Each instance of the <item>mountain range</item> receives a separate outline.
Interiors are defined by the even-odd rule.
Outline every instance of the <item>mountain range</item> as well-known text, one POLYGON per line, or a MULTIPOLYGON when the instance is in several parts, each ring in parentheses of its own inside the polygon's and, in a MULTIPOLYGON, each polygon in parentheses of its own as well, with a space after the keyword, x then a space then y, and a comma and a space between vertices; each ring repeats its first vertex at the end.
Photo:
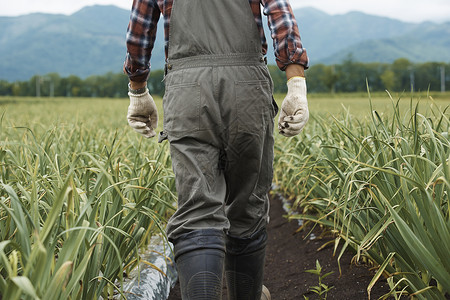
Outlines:
MULTIPOLYGON (((121 72, 126 51, 125 38, 130 12, 115 6, 97 6, 86 7, 71 15, 37 13, 13 17, 0 17, 0 79, 9 81, 28 80, 32 75, 56 72, 62 76, 75 75, 84 77, 112 72, 121 72)), ((450 22, 442 23, 425 22, 421 23, 408 23, 393 19, 356 12, 352 12, 340 15, 330 15, 313 8, 302 8, 294 10, 299 27, 303 43, 308 52, 312 65, 319 63, 330 64, 339 63, 350 57, 355 61, 368 62, 391 62, 399 58, 406 58, 413 62, 424 62, 429 61, 450 62, 450 22)), ((161 69, 164 65, 164 41, 161 18, 151 62, 153 69, 161 69)), ((265 24, 266 37, 269 41, 269 64, 275 64, 269 32, 265 24)))

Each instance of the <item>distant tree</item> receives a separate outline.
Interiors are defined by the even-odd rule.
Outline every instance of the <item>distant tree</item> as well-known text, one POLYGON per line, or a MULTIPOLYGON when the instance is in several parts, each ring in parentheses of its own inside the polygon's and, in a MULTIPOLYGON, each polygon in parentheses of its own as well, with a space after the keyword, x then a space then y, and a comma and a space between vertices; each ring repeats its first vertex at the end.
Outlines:
MULTIPOLYGON (((330 91, 330 88, 328 87, 323 79, 326 77, 326 72, 327 66, 323 64, 312 65, 306 72, 307 82, 308 93, 325 93, 330 91)), ((285 84, 285 78, 282 83, 285 84)))
POLYGON ((366 63, 368 64, 363 64, 364 72, 371 91, 383 91, 386 89, 381 79, 381 75, 387 70, 385 69, 389 69, 389 64, 375 63, 366 63))
POLYGON ((393 71, 389 69, 386 69, 380 76, 380 77, 385 89, 389 91, 397 91, 398 83, 397 77, 393 71))
MULTIPOLYGON (((445 75, 442 79, 446 90, 450 90, 450 65, 437 62, 429 62, 415 65, 406 59, 398 59, 391 64, 373 63, 363 63, 354 61, 350 54, 341 64, 333 65, 316 64, 310 67, 306 72, 309 93, 329 92, 366 92, 366 78, 372 91, 381 91, 386 90, 399 92, 404 91, 409 91, 413 82, 415 90, 424 90, 441 91, 441 75, 445 75)), ((12 83, 0 79, 0 95, 27 96, 36 96, 37 80, 40 80, 39 88, 41 97, 49 97, 52 88, 54 96, 65 97, 127 97, 127 88, 128 78, 125 74, 109 72, 103 75, 95 75, 82 79, 74 75, 62 78, 56 73, 51 73, 44 75, 35 75, 27 81, 19 81, 12 83)), ((164 96, 164 70, 152 70, 148 79, 148 87, 153 95, 164 96)), ((287 93, 286 76, 276 65, 269 65, 268 68, 274 84, 274 93, 287 93)))
POLYGON ((115 73, 109 72, 105 75, 97 77, 97 84, 99 93, 98 96, 101 97, 127 97, 127 87, 128 79, 124 74, 120 73, 115 73))
POLYGON ((333 65, 329 66, 327 66, 325 67, 323 76, 321 77, 322 81, 327 88, 329 92, 334 93, 335 91, 335 86, 339 78, 335 70, 335 66, 333 65))
POLYGON ((147 83, 148 81, 148 86, 149 90, 152 95, 158 95, 162 97, 163 96, 165 91, 164 76, 164 71, 162 70, 157 70, 150 72, 150 74, 147 83))
POLYGON ((12 95, 15 96, 21 96, 20 84, 17 82, 13 84, 12 87, 12 95))
POLYGON ((441 86, 441 68, 442 64, 435 62, 426 62, 417 67, 417 71, 415 75, 416 90, 420 90, 424 91, 429 89, 439 91, 441 86))
POLYGON ((65 96, 72 97, 78 97, 80 93, 83 83, 81 79, 77 76, 73 75, 70 75, 70 76, 61 80, 62 89, 65 91, 65 96))
POLYGON ((341 64, 336 66, 336 70, 338 78, 338 80, 336 83, 336 91, 341 92, 357 92, 366 90, 366 78, 367 78, 364 66, 365 64, 354 61, 352 54, 349 54, 345 60, 341 64))
POLYGON ((268 67, 270 75, 271 75, 274 86, 274 93, 286 93, 287 91, 286 81, 286 77, 285 73, 280 70, 276 65, 269 65, 268 67))
POLYGON ((5 80, 0 80, 0 95, 12 95, 12 84, 5 80))
POLYGON ((414 73, 414 69, 413 65, 409 60, 404 58, 400 58, 400 59, 395 60, 392 65, 392 71, 393 71, 398 82, 398 86, 397 87, 398 91, 410 91, 411 89, 411 84, 413 83, 415 74, 414 73))

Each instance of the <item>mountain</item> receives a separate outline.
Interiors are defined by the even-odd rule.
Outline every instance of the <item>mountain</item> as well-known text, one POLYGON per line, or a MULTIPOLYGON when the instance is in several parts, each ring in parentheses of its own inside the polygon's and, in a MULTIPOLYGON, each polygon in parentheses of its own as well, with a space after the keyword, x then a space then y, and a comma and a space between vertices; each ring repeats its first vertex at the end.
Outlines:
MULTIPOLYGON (((33 75, 57 72, 62 76, 75 75, 82 77, 109 72, 121 72, 126 51, 125 38, 130 12, 114 6, 88 6, 71 15, 47 14, 38 13, 14 17, 0 17, 0 78, 10 81, 27 80, 33 75)), ((303 43, 307 50, 312 64, 321 63, 338 63, 352 55, 353 59, 365 62, 391 62, 397 58, 404 57, 414 62, 433 61, 450 61, 450 22, 440 24, 427 22, 418 24, 365 14, 360 12, 352 12, 340 15, 330 15, 312 8, 302 8, 294 11, 300 30, 303 43)), ((164 65, 164 40, 161 19, 151 62, 153 69, 161 69, 164 65)), ((273 49, 269 46, 269 62, 274 64, 273 49)), ((266 21, 264 21, 266 36, 271 43, 266 21)))
POLYGON ((396 29, 392 29, 390 33, 394 32, 394 35, 388 34, 384 37, 378 38, 362 39, 339 50, 328 56, 325 54, 318 59, 325 64, 338 63, 347 58, 351 54, 353 59, 357 61, 368 62, 390 62, 402 57, 414 62, 419 63, 430 61, 437 61, 450 62, 450 22, 440 24, 428 23, 428 22, 417 25, 413 23, 409 30, 403 31, 396 29))
POLYGON ((122 9, 112 6, 98 6, 85 8, 70 16, 46 14, 33 14, 16 17, 8 17, 0 18, 0 25, 2 29, 0 33, 0 78, 11 80, 26 79, 37 73, 44 74, 51 72, 57 72, 63 75, 75 74, 83 77, 93 74, 105 73, 112 70, 116 71, 120 69, 120 61, 123 61, 125 50, 124 39, 129 13, 122 9))
POLYGON ((403 57, 415 62, 439 61, 450 62, 450 22, 437 26, 434 24, 425 24, 414 31, 398 36, 392 38, 378 39, 374 39, 360 42, 345 48, 330 56, 321 59, 322 62, 327 64, 338 63, 352 55, 352 59, 357 61, 370 62, 376 61, 381 62, 391 62, 398 58, 403 57))
POLYGON ((389 38, 404 34, 413 30, 419 25, 407 23, 400 21, 387 18, 369 15, 359 12, 351 12, 341 15, 329 15, 313 8, 306 8, 294 11, 298 23, 301 36, 304 44, 310 54, 312 60, 319 62, 333 54, 338 53, 344 49, 368 40, 373 40, 389 38))

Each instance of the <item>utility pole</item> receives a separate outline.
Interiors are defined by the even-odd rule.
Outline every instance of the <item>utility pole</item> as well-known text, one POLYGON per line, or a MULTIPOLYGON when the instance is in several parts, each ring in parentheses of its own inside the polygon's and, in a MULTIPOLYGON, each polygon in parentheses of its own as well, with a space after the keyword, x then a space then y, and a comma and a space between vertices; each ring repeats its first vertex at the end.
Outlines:
POLYGON ((37 77, 36 75, 36 97, 41 97, 41 93, 40 89, 41 83, 45 83, 45 81, 48 81, 49 83, 49 97, 54 97, 54 84, 51 78, 47 77, 42 77, 38 75, 37 77))
POLYGON ((40 83, 41 79, 40 76, 36 76, 36 97, 40 97, 40 83))
POLYGON ((52 80, 50 79, 52 78, 49 78, 50 86, 50 95, 49 95, 52 99, 54 96, 54 84, 52 80))
POLYGON ((445 86, 446 81, 445 78, 445 65, 443 65, 440 67, 441 79, 441 92, 444 93, 446 89, 445 86))
POLYGON ((415 79, 414 70, 411 66, 410 69, 410 81, 411 91, 414 92, 415 79))

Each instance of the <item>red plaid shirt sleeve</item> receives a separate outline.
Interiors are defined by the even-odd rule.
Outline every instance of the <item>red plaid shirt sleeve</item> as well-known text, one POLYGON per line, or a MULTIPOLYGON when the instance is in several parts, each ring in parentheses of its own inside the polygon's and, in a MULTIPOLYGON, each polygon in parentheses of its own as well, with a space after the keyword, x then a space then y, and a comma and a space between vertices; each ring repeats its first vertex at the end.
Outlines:
POLYGON ((276 61, 278 66, 281 70, 285 70, 288 65, 293 63, 303 65, 306 69, 310 65, 306 51, 303 47, 300 36, 298 26, 291 7, 288 0, 262 0, 262 4, 264 5, 264 13, 268 18, 268 23, 272 36, 276 61))
POLYGON ((161 13, 156 0, 134 0, 131 12, 130 19, 128 26, 126 41, 127 47, 127 53, 124 65, 124 72, 129 76, 130 80, 142 82, 147 80, 150 70, 150 59, 156 36, 157 24, 160 17, 161 13))

